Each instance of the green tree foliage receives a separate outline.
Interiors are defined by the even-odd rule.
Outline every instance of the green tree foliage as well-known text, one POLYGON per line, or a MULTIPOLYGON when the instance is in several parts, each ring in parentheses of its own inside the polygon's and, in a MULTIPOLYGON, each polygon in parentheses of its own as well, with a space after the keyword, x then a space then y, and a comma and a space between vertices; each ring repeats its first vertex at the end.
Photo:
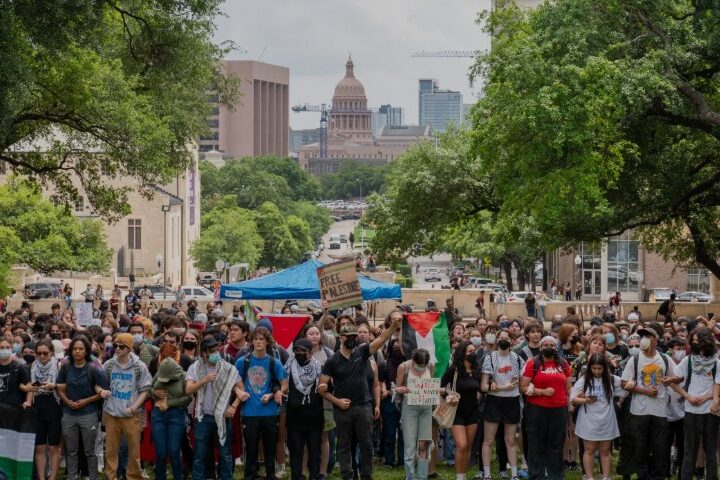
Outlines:
POLYGON ((51 188, 60 200, 70 206, 78 201, 82 190, 93 209, 108 219, 130 213, 126 195, 130 187, 115 187, 109 179, 121 176, 132 177, 143 191, 151 184, 164 184, 191 162, 189 146, 206 128, 205 117, 209 110, 206 92, 215 91, 222 103, 231 104, 238 98, 238 80, 223 75, 218 62, 227 50, 213 44, 214 20, 220 12, 221 0, 104 0, 68 0, 60 2, 39 2, 35 0, 0 1, 0 131, 0 164, 51 188))
POLYGON ((27 182, 11 177, 6 185, 0 186, 0 210, 3 214, 0 218, 0 290, 5 290, 7 286, 7 273, 11 264, 24 263, 34 270, 45 274, 60 270, 105 273, 109 267, 113 251, 107 247, 101 223, 90 219, 80 219, 72 215, 69 210, 62 206, 57 206, 42 197, 37 187, 27 182))
POLYGON ((256 224, 259 232, 264 241, 264 248, 260 262, 262 266, 282 268, 296 264, 302 259, 302 255, 313 247, 310 237, 308 224, 301 219, 292 215, 286 217, 274 203, 267 202, 254 211, 256 224))
POLYGON ((253 212, 236 206, 233 196, 226 196, 223 202, 217 202, 216 207, 202 217, 201 234, 191 247, 191 254, 198 269, 208 271, 215 270, 215 263, 219 258, 232 264, 239 263, 248 263, 251 269, 257 268, 262 253, 264 242, 258 231, 253 212))
POLYGON ((595 241, 633 228, 645 246, 682 263, 700 263, 720 276, 719 192, 720 166, 720 5, 714 1, 668 0, 625 0, 556 0, 529 12, 501 0, 496 10, 487 17, 486 31, 494 33, 493 49, 479 58, 472 75, 485 81, 485 95, 473 109, 473 152, 483 161, 478 173, 491 177, 500 203, 499 218, 532 217, 543 248, 566 246, 582 241, 595 241))
POLYGON ((321 241, 322 237, 329 229, 333 222, 327 210, 310 202, 296 202, 292 210, 295 215, 306 221, 309 226, 312 243, 317 243, 321 241))
POLYGON ((389 170, 387 166, 370 166, 354 161, 343 162, 337 173, 320 176, 320 181, 322 188, 322 196, 326 199, 347 199, 362 196, 368 196, 373 193, 378 193, 384 190, 387 175, 389 170))

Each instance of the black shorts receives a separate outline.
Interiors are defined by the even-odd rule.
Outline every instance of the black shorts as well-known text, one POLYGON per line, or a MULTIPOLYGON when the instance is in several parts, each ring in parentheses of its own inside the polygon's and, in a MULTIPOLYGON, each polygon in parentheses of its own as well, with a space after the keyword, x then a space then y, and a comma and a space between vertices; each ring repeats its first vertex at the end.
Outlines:
POLYGON ((478 412, 477 408, 458 408, 453 422, 453 426, 458 425, 463 426, 478 425, 478 412))
POLYGON ((35 446, 43 445, 56 446, 60 445, 62 435, 61 418, 60 416, 49 420, 43 419, 37 419, 37 430, 35 442, 35 446))
POLYGON ((484 420, 488 422, 502 424, 519 424, 521 417, 519 396, 513 397, 502 397, 494 395, 487 395, 485 401, 484 420))

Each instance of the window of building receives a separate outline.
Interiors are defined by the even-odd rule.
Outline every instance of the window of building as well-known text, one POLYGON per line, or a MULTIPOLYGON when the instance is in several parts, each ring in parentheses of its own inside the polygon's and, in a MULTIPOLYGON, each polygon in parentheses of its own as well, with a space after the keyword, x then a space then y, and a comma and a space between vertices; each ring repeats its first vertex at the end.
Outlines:
POLYGON ((692 267, 687 269, 687 291, 696 291, 706 293, 710 293, 710 271, 703 267, 692 267))
POLYGON ((78 201, 75 204, 75 212, 83 212, 84 210, 84 198, 82 197, 80 197, 78 201))
POLYGON ((587 242, 582 242, 578 254, 582 258, 580 277, 582 282, 584 295, 601 295, 601 251, 599 246, 591 244, 587 242))
POLYGON ((141 219, 128 219, 128 248, 138 250, 142 248, 141 241, 141 219))
POLYGON ((217 132, 213 132, 209 135, 206 135, 200 136, 200 140, 218 140, 219 138, 219 133, 217 132))
POLYGON ((219 126, 219 119, 208 119, 207 122, 207 126, 210 128, 218 128, 219 126))
POLYGON ((607 288, 608 292, 637 292, 639 281, 638 257, 639 241, 632 239, 631 232, 624 232, 622 235, 610 238, 607 243, 607 258, 608 262, 607 283, 607 288))
POLYGON ((219 107, 215 106, 210 111, 210 115, 219 115, 219 107))

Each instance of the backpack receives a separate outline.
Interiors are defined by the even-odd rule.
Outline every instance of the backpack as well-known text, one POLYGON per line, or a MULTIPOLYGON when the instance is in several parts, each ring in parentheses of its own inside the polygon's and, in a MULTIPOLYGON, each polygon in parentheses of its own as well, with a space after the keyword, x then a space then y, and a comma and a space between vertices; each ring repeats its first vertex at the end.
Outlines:
MULTIPOLYGON (((276 360, 274 355, 268 354, 269 359, 270 381, 271 387, 271 391, 273 394, 280 390, 280 384, 279 380, 275 377, 275 368, 276 360)), ((244 356, 242 378, 244 382, 247 380, 248 373, 250 366, 250 356, 252 353, 252 351, 244 356)))
MULTIPOLYGON (((687 357, 688 361, 687 374, 685 380, 684 390, 687 392, 689 387, 692 375, 691 355, 687 357)), ((715 362, 712 369, 712 373, 713 379, 715 378, 717 371, 717 363, 715 362)))
POLYGON ((669 312, 670 300, 666 300, 664 301, 663 301, 659 308, 658 307, 657 313, 661 315, 665 315, 669 312))
MULTIPOLYGON (((639 353, 632 355, 634 366, 634 375, 633 380, 637 382, 638 373, 639 353)), ((665 366, 665 370, 663 373, 666 375, 669 370, 669 361, 667 356, 661 352, 657 352, 661 357, 665 366)))

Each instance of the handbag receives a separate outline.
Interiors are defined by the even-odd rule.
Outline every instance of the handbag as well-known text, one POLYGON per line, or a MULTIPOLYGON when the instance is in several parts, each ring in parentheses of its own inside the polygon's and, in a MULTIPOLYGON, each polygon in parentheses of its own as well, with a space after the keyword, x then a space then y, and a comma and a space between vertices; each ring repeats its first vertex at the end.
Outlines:
POLYGON ((457 409, 458 404, 457 403, 453 405, 448 402, 448 397, 455 393, 457 377, 457 371, 456 369, 453 379, 452 390, 443 398, 441 398, 440 402, 434 410, 432 415, 440 428, 451 428, 453 424, 457 409))

